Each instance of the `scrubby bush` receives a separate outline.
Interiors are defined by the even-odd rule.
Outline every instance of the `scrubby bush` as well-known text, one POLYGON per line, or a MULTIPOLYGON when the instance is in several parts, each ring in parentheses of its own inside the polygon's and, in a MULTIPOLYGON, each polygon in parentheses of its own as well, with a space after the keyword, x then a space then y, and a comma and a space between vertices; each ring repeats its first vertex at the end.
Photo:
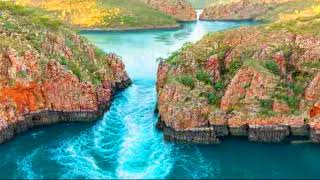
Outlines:
POLYGON ((222 81, 220 80, 219 80, 215 82, 214 86, 215 90, 220 91, 224 88, 224 85, 222 81))
POLYGON ((293 83, 289 83, 288 86, 294 93, 296 95, 302 94, 304 92, 304 88, 303 87, 298 85, 299 84, 293 83))
POLYGON ((214 105, 218 105, 219 101, 220 103, 220 98, 216 93, 212 92, 210 94, 209 92, 207 96, 208 102, 209 104, 214 105))
POLYGON ((181 62, 180 57, 180 53, 181 52, 177 51, 175 52, 174 52, 170 55, 166 61, 168 64, 173 65, 177 65, 181 62))
POLYGON ((168 64, 175 65, 175 66, 180 64, 181 62, 181 56, 180 58, 181 53, 182 53, 187 50, 191 47, 192 47, 193 44, 191 42, 187 42, 183 44, 182 48, 181 48, 178 50, 174 52, 168 57, 166 61, 168 64))
POLYGON ((16 30, 17 28, 15 25, 10 22, 6 21, 3 25, 3 27, 9 30, 16 30))
POLYGON ((27 76, 27 72, 23 70, 22 70, 18 72, 17 73, 17 77, 22 78, 26 78, 27 76))
POLYGON ((59 20, 51 18, 46 15, 42 15, 44 16, 35 16, 31 19, 32 23, 37 25, 40 26, 47 28, 51 30, 58 30, 59 28, 62 24, 63 23, 59 20))
POLYGON ((211 81, 211 77, 209 73, 205 71, 197 71, 196 76, 196 78, 200 81, 204 82, 205 84, 209 84, 213 83, 211 81))
POLYGON ((259 99, 260 109, 261 107, 260 111, 260 115, 261 114, 269 116, 272 116, 276 113, 272 111, 274 110, 272 108, 273 102, 273 100, 271 99, 259 99))
POLYGON ((278 66, 275 61, 271 60, 265 62, 265 67, 271 72, 276 75, 280 75, 280 71, 278 66))
POLYGON ((180 83, 191 88, 192 90, 195 86, 195 83, 193 77, 190 75, 184 75, 180 77, 179 76, 178 80, 180 83))
POLYGON ((242 64, 243 63, 239 60, 235 60, 233 61, 232 61, 228 70, 229 70, 229 74, 230 73, 233 75, 235 75, 237 71, 241 68, 242 64))
POLYGON ((269 99, 261 99, 259 100, 260 106, 261 108, 266 109, 271 109, 272 108, 273 100, 269 99))

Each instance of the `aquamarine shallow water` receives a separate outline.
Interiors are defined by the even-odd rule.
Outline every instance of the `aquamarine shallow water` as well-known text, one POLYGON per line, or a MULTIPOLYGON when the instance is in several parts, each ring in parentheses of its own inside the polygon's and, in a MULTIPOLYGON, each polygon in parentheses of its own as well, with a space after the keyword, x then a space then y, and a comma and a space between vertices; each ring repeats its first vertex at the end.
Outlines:
POLYGON ((161 133, 154 128, 158 117, 154 112, 156 101, 156 93, 155 88, 157 64, 156 59, 160 57, 166 57, 173 51, 181 47, 184 42, 199 40, 205 33, 237 27, 241 25, 253 25, 249 22, 198 22, 186 24, 184 29, 167 31, 163 30, 130 32, 98 33, 87 32, 82 34, 92 42, 107 52, 114 52, 122 56, 130 76, 133 80, 133 85, 127 89, 117 94, 110 110, 98 121, 91 123, 81 123, 59 124, 47 127, 37 128, 19 136, 12 141, 0 146, 0 178, 320 178, 320 146, 308 144, 281 144, 275 145, 250 143, 243 139, 228 139, 219 145, 209 145, 205 146, 176 144, 164 141, 161 133))

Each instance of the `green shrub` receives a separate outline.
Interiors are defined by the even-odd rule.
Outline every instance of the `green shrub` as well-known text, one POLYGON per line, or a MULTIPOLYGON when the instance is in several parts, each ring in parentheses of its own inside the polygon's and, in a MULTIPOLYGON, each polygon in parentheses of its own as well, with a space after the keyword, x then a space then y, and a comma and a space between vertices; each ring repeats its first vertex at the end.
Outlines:
POLYGON ((180 54, 187 50, 191 47, 192 47, 193 44, 191 42, 187 42, 183 44, 182 48, 174 52, 167 58, 166 62, 171 65, 175 65, 175 66, 180 64, 181 63, 181 59, 180 54))
POLYGON ((171 65, 175 65, 175 66, 179 64, 180 64, 181 60, 180 59, 180 52, 178 51, 174 52, 173 52, 166 61, 167 63, 171 65))
POLYGON ((289 60, 292 54, 292 47, 288 46, 289 45, 284 45, 282 49, 282 50, 284 54, 284 58, 285 56, 286 60, 289 60))
POLYGON ((82 75, 80 66, 78 65, 74 62, 70 61, 68 64, 68 69, 72 71, 74 75, 76 75, 80 81, 83 80, 83 76, 82 75))
POLYGON ((233 75, 235 75, 237 71, 241 68, 242 64, 242 62, 238 60, 233 60, 235 61, 232 61, 228 70, 229 70, 229 74, 230 73, 233 75))
POLYGON ((259 99, 260 107, 261 108, 260 113, 261 114, 269 116, 271 116, 275 115, 275 112, 273 112, 273 107, 272 109, 273 101, 272 99, 259 99))
POLYGON ((251 83, 246 83, 248 84, 244 84, 243 87, 244 89, 248 89, 251 85, 251 83))
POLYGON ((99 75, 97 75, 93 77, 92 80, 91 80, 94 85, 100 85, 102 81, 102 77, 99 75))
POLYGON ((220 80, 219 80, 215 82, 214 86, 215 90, 219 91, 223 90, 224 86, 223 82, 220 80))
POLYGON ((266 109, 272 109, 273 100, 269 99, 261 99, 259 100, 260 106, 261 108, 266 109))
POLYGON ((8 21, 6 21, 3 25, 3 27, 9 30, 17 30, 17 26, 16 26, 10 22, 8 21))
POLYGON ((187 50, 192 47, 193 43, 191 42, 185 42, 180 50, 180 52, 187 50))
POLYGON ((26 8, 22 6, 15 5, 14 3, 10 2, 0 2, 0 10, 10 10, 10 12, 11 12, 15 15, 17 15, 24 16, 32 14, 34 11, 34 10, 30 8, 26 8))
POLYGON ((286 99, 286 101, 291 110, 293 110, 293 111, 298 109, 299 107, 299 99, 298 101, 297 97, 293 96, 288 96, 286 99))
POLYGON ((271 60, 265 62, 265 67, 271 72, 276 75, 280 75, 280 71, 278 65, 275 61, 271 60))
POLYGON ((204 82, 205 84, 209 84, 213 83, 211 81, 211 77, 209 73, 205 71, 197 71, 196 76, 196 78, 200 81, 204 82))
POLYGON ((302 94, 304 92, 304 88, 295 83, 289 83, 288 86, 294 93, 296 95, 302 94))
POLYGON ((178 81, 182 84, 191 88, 192 90, 195 86, 195 84, 193 79, 192 76, 188 75, 185 75, 181 76, 179 79, 178 77, 178 81))
POLYGON ((31 22, 32 20, 32 23, 37 25, 43 27, 53 30, 58 30, 59 28, 62 24, 60 20, 51 18, 46 15, 41 15, 43 16, 36 16, 32 17, 31 22))
POLYGON ((68 65, 68 61, 63 57, 61 57, 59 62, 60 62, 61 65, 68 65))
POLYGON ((212 105, 218 105, 220 101, 220 97, 215 93, 211 92, 213 93, 208 93, 207 97, 208 101, 209 104, 212 105))
POLYGON ((65 41, 66 46, 70 48, 74 48, 75 45, 73 41, 68 38, 66 38, 65 41))
POLYGON ((315 68, 320 69, 320 60, 316 61, 318 62, 311 62, 303 63, 302 66, 310 68, 315 68))
POLYGON ((288 105, 292 112, 294 112, 299 109, 299 103, 300 101, 298 96, 297 95, 291 96, 293 95, 289 96, 285 93, 283 92, 279 92, 275 94, 274 93, 274 98, 286 103, 288 105))
POLYGON ((98 48, 95 48, 95 55, 98 57, 104 57, 106 54, 104 51, 98 48))
POLYGON ((17 77, 22 78, 26 78, 27 76, 27 72, 23 70, 22 70, 18 72, 17 73, 17 77))

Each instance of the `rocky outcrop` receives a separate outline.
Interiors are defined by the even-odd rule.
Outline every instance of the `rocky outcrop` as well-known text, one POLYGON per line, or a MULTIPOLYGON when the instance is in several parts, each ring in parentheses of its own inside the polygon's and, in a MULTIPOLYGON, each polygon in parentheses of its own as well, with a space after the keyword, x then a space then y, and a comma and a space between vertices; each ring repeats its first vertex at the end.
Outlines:
POLYGON ((62 26, 55 30, 51 30, 46 26, 41 26, 36 28, 32 27, 32 23, 28 23, 30 17, 37 19, 36 15, 21 15, 17 16, 10 11, 3 11, 0 21, 5 21, 15 27, 14 29, 0 26, 0 144, 12 138, 17 134, 25 131, 35 126, 46 125, 59 122, 86 121, 93 121, 105 111, 108 109, 111 103, 113 94, 118 90, 127 87, 131 82, 125 71, 125 67, 120 58, 113 54, 106 55, 67 27, 62 26), (20 28, 25 31, 19 31, 20 28))
MULTIPOLYGON (((320 39, 318 32, 312 31, 305 33, 293 29, 301 23, 297 19, 297 24, 290 24, 290 30, 285 28, 287 24, 283 22, 257 27, 249 27, 218 33, 210 34, 190 47, 181 49, 178 55, 172 56, 160 64, 158 71, 157 91, 158 93, 159 127, 163 130, 165 139, 169 140, 196 143, 217 143, 230 136, 245 136, 250 141, 270 143, 277 143, 292 139, 292 136, 308 139, 312 142, 320 143, 320 118, 319 61, 318 46, 320 39)), ((304 21, 304 29, 311 29, 310 25, 315 21, 312 17, 308 21, 304 21)))
POLYGON ((265 3, 261 1, 261 2, 253 0, 237 0, 235 1, 231 1, 229 4, 228 2, 224 3, 220 3, 214 4, 204 9, 204 10, 200 17, 200 20, 250 20, 264 13, 268 10, 268 4, 265 3))
POLYGON ((174 17, 179 21, 184 21, 182 22, 191 21, 195 21, 197 20, 197 16, 195 11, 191 5, 191 4, 187 2, 184 0, 143 0, 143 2, 144 2, 151 7, 162 12, 166 14, 174 17))
POLYGON ((311 6, 318 2, 315 0, 311 0, 307 2, 298 0, 228 0, 224 1, 217 1, 208 7, 206 7, 200 17, 200 20, 275 20, 278 18, 278 14, 285 10, 288 12, 293 12, 298 9, 302 9, 306 6, 310 5, 311 6), (304 3, 304 5, 300 5, 304 3))

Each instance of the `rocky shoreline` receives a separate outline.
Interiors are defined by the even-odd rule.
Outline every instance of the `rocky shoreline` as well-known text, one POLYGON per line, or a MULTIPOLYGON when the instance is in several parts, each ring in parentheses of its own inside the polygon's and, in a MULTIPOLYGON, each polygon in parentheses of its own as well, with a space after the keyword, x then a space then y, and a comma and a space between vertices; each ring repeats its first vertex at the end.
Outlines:
POLYGON ((320 143, 320 129, 313 126, 309 124, 304 124, 298 127, 287 125, 248 125, 248 124, 236 126, 229 124, 217 125, 213 125, 206 127, 195 128, 188 130, 175 130, 165 125, 165 123, 160 117, 157 123, 157 128, 163 132, 164 139, 170 141, 181 143, 208 144, 214 144, 221 143, 224 138, 233 137, 247 137, 248 141, 255 142, 263 143, 267 143, 296 142, 291 139, 299 138, 304 140, 300 142, 305 142, 320 143))
POLYGON ((33 127, 61 122, 84 122, 96 120, 100 116, 108 109, 116 92, 129 86, 131 81, 126 72, 125 67, 120 57, 114 54, 107 54, 90 43, 86 39, 75 32, 72 28, 44 12, 8 4, 1 4, 2 16, 0 20, 0 24, 7 24, 7 26, 0 26, 0 144, 12 139, 16 135, 33 127), (35 21, 44 21, 43 16, 50 16, 46 19, 46 23, 32 23, 35 21), (20 13, 25 11, 29 13, 20 13))
POLYGON ((144 27, 126 28, 76 28, 78 29, 82 32, 128 32, 137 31, 160 30, 171 30, 182 29, 183 27, 183 25, 181 24, 176 24, 178 25, 166 26, 160 26, 144 27))
MULTIPOLYGON (((3 121, 1 121, 0 126, 0 144, 8 141, 12 139, 17 135, 25 132, 33 128, 40 126, 45 126, 58 123, 69 122, 89 122, 94 121, 98 119, 102 116, 104 112, 108 111, 112 102, 111 98, 110 101, 103 104, 98 104, 98 111, 93 111, 95 110, 89 111, 63 111, 45 110, 41 110, 37 112, 31 112, 27 114, 22 115, 17 118, 17 120, 11 123, 6 123, 3 121)), ((113 91, 112 96, 118 92, 131 85, 131 80, 127 78, 127 80, 117 84, 113 91)))
MULTIPOLYGON (((158 108, 160 119, 157 126, 164 132, 164 138, 171 141, 207 144, 220 142, 224 137, 237 136, 247 137, 250 142, 277 143, 297 138, 301 138, 313 143, 320 143, 320 83, 319 48, 320 40, 318 27, 313 24, 319 21, 318 12, 316 8, 305 5, 305 14, 310 15, 302 21, 296 14, 287 16, 293 18, 289 21, 284 19, 268 24, 252 27, 246 27, 209 34, 196 43, 188 43, 159 64, 157 78, 158 108)), ((294 7, 298 4, 290 4, 294 7)))

